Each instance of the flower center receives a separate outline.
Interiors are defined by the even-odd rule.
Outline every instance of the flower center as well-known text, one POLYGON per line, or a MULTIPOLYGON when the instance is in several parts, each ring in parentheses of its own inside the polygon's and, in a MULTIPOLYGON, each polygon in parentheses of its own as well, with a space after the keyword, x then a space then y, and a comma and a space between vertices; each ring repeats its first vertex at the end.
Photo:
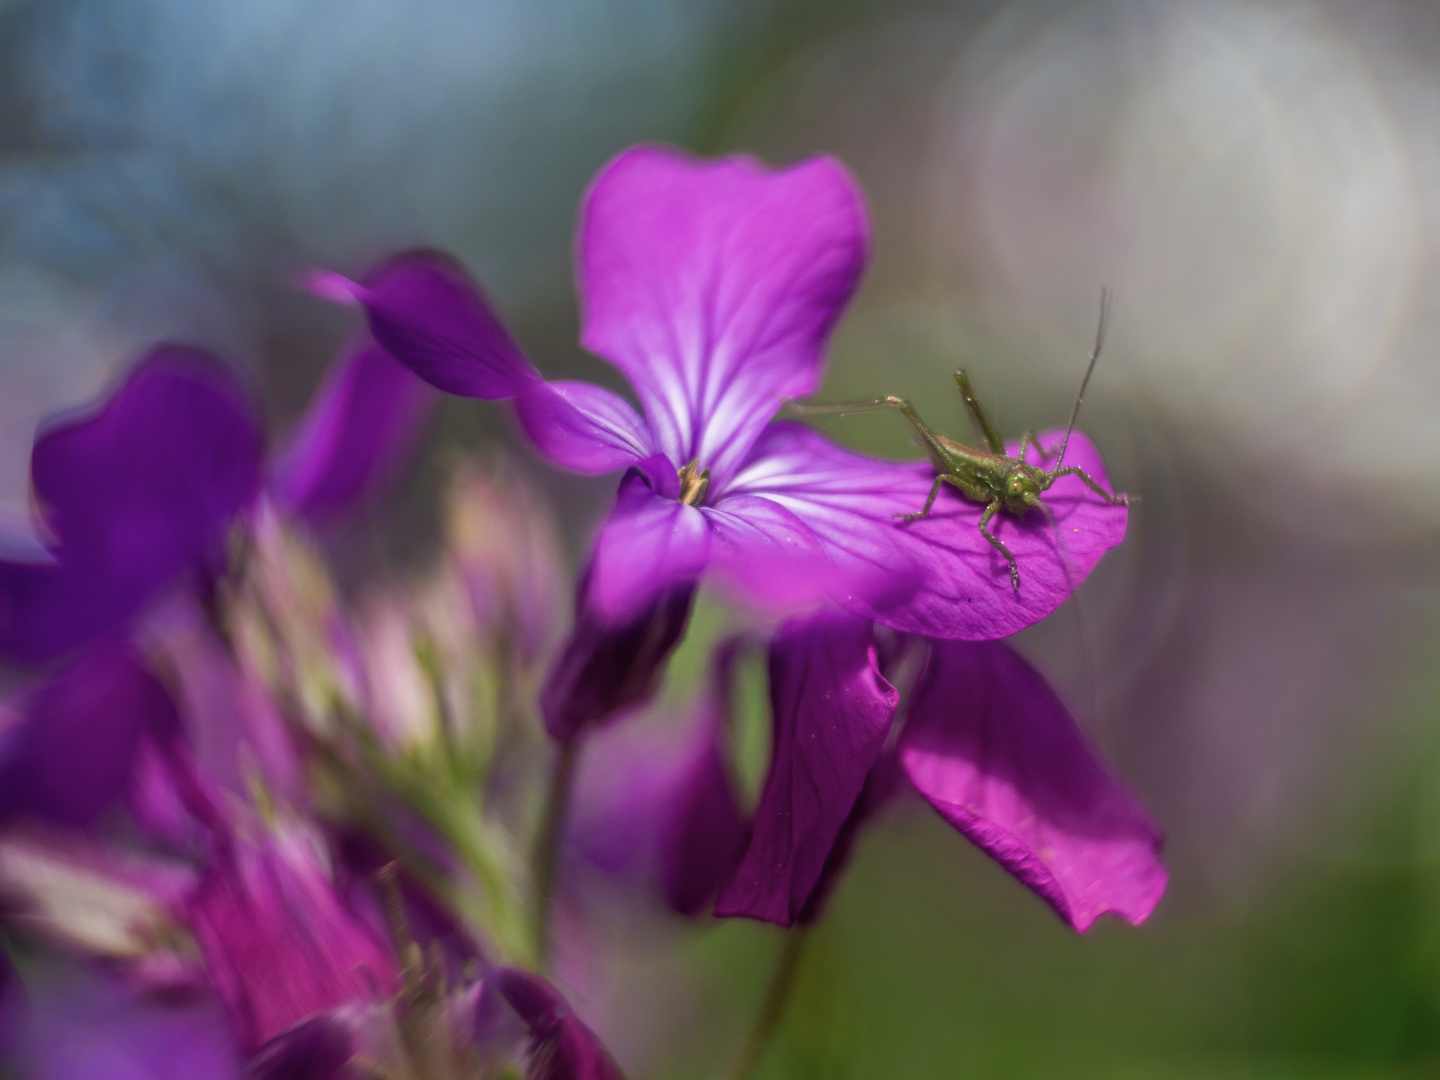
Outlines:
POLYGON ((710 468, 699 469, 698 459, 694 459, 678 471, 680 491, 679 500, 684 505, 697 506, 702 504, 710 483, 710 468))

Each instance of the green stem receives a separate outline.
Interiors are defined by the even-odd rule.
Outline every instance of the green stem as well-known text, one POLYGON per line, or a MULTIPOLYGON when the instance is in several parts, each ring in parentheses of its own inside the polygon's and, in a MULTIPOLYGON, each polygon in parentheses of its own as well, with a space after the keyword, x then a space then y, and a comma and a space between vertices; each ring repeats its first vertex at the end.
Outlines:
POLYGON ((578 739, 571 739, 560 746, 559 755, 555 763, 534 849, 533 870, 535 889, 534 935, 536 960, 542 967, 547 960, 550 941, 550 913, 560 844, 578 752, 578 739))
POLYGON ((784 1014, 808 932, 808 926, 797 926, 787 932, 785 942, 772 974, 762 1005, 753 1022, 741 1050, 728 1075, 728 1080, 748 1080, 761 1060, 768 1043, 784 1014))

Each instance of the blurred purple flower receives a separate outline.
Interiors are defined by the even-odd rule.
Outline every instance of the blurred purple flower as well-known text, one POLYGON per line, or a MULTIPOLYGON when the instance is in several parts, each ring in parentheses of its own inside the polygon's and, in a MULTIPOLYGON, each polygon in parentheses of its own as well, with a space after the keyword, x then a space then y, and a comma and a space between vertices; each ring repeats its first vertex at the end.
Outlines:
MULTIPOLYGON (((1132 795, 1106 770, 1061 702, 1036 671, 1003 644, 930 641, 927 660, 911 691, 898 741, 898 765, 913 786, 950 823, 1050 905, 1071 927, 1084 932, 1101 913, 1114 912, 1135 925, 1147 919, 1165 890, 1167 875, 1158 858, 1163 836, 1132 795)), ((885 751, 899 696, 882 675, 869 624, 853 617, 821 614, 783 627, 771 647, 771 694, 775 725, 774 752, 747 853, 717 904, 717 915, 755 917, 782 925, 813 921, 860 825, 896 790, 892 752, 885 751)))
POLYGON ((578 1019, 558 991, 540 976, 517 968, 502 968, 486 979, 478 1015, 489 1006, 485 999, 492 992, 499 995, 524 1024, 529 1032, 527 1080, 622 1080, 622 1074, 594 1032, 578 1019))
POLYGON ((179 729, 179 721, 170 696, 129 647, 121 643, 108 642, 95 647, 7 706, 8 722, 1 718, 0 737, 0 823, 25 816, 72 825, 87 825, 127 791, 138 749, 146 736, 167 737, 179 729))
POLYGON ((0 653, 31 661, 48 659, 96 637, 134 614, 156 591, 189 567, 216 558, 229 520, 253 498, 258 487, 261 436, 244 393, 232 377, 201 352, 165 344, 156 348, 134 369, 110 399, 96 410, 51 424, 35 441, 30 472, 38 526, 55 559, 48 564, 0 561, 0 653))
MULTIPOLYGON (((0 653, 26 661, 45 661, 89 641, 134 615, 158 591, 190 567, 214 568, 221 561, 225 531, 258 493, 261 481, 262 429, 244 389, 217 359, 199 350, 168 344, 154 347, 102 405, 52 422, 35 440, 31 469, 37 529, 52 551, 51 563, 0 561, 0 653)), ((375 345, 361 343, 346 352, 317 395, 291 446, 273 470, 272 493, 292 513, 312 517, 329 516, 385 478, 413 435, 431 391, 375 345)))
POLYGON ((307 1017, 347 1003, 381 1001, 399 989, 399 970, 393 956, 345 906, 317 856, 297 831, 275 834, 258 847, 242 842, 222 851, 187 903, 187 912, 212 979, 225 1002, 242 1044, 252 1050, 307 1017))

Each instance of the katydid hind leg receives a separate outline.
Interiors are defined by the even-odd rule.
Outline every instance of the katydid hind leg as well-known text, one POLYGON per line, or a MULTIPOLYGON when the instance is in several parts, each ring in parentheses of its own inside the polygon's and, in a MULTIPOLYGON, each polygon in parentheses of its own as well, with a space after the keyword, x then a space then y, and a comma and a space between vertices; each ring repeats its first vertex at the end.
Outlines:
POLYGON ((992 453, 1004 456, 1005 452, 1004 443, 994 426, 983 409, 964 370, 957 370, 954 374, 954 378, 964 403, 978 434, 992 453))
POLYGON ((987 506, 981 517, 978 525, 979 531, 983 538, 1005 558, 1009 567, 1011 582, 1014 593, 1018 596, 1020 583, 1018 565, 1013 555, 1003 542, 987 529, 990 522, 1001 508, 1001 501, 997 498, 987 506))

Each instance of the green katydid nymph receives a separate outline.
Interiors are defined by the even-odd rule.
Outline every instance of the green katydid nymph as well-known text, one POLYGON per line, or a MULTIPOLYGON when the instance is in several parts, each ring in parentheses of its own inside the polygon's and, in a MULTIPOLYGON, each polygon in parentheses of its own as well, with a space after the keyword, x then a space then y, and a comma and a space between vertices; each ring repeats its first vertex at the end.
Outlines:
POLYGON ((937 473, 922 510, 892 515, 906 524, 929 516, 943 483, 956 488, 966 500, 985 505, 977 526, 982 537, 1007 560, 1013 590, 1019 595, 1020 573, 1012 552, 989 529, 990 522, 1002 511, 1020 518, 1037 505, 1046 510, 1040 497, 1063 476, 1074 476, 1111 505, 1130 506, 1131 496, 1109 492, 1081 468, 1063 466, 1066 449, 1087 386, 1103 346, 1111 311, 1111 298, 1108 290, 1102 290, 1100 317, 1095 342, 1060 445, 1053 453, 1045 450, 1033 428, 1022 435, 1017 455, 1012 457, 979 402, 964 370, 955 371, 954 379, 979 437, 989 449, 978 450, 932 431, 907 399, 891 396, 858 402, 817 405, 790 404, 791 410, 801 415, 847 414, 894 409, 901 413, 917 431, 937 473), (1029 464, 1026 453, 1033 447, 1042 463, 1054 456, 1055 465, 1048 469, 1029 464))

